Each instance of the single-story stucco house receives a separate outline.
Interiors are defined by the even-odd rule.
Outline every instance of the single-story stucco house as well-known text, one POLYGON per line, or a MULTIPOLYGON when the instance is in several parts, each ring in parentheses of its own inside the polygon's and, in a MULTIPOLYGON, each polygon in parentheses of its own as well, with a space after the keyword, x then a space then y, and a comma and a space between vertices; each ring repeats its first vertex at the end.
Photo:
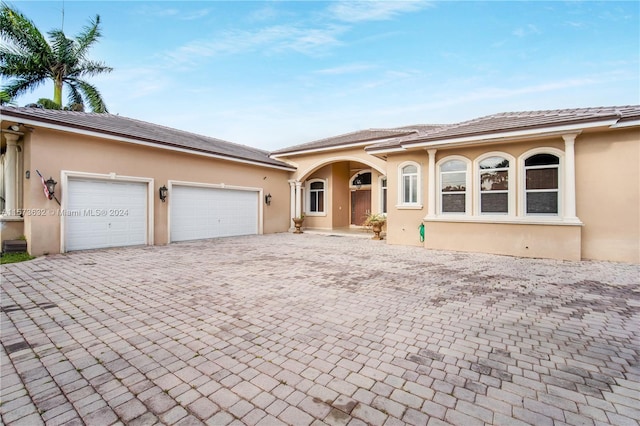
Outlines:
POLYGON ((0 107, 2 185, 0 189, 2 241, 25 236, 31 255, 108 247, 160 244, 224 236, 285 232, 292 227, 291 218, 305 214, 305 228, 329 230, 361 226, 368 212, 387 214, 386 236, 390 244, 423 246, 427 248, 573 260, 588 259, 640 263, 640 105, 628 106, 502 113, 453 124, 411 126, 388 129, 367 129, 270 152, 115 115, 10 107, 0 107), (50 177, 56 182, 53 197, 46 196, 42 183, 50 177))

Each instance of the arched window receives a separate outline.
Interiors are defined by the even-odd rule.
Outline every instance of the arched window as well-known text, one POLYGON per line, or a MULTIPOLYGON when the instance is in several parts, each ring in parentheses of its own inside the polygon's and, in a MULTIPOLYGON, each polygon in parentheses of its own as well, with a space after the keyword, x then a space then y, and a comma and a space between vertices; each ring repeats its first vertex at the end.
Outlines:
POLYGON ((439 169, 439 178, 440 184, 439 188, 440 198, 440 212, 446 214, 463 214, 467 213, 467 192, 468 188, 467 175, 468 163, 460 159, 451 159, 440 164, 439 169))
POLYGON ((371 172, 361 172, 357 174, 352 178, 351 182, 351 186, 354 187, 358 188, 358 189, 363 186, 370 186, 372 177, 371 172))
POLYGON ((479 210, 480 214, 508 214, 510 207, 510 160, 500 155, 495 155, 483 159, 478 162, 478 177, 479 199, 479 210))
POLYGON ((316 213, 325 213, 325 180, 316 179, 308 182, 307 198, 307 213, 313 214, 316 213))
POLYGON ((559 173, 560 159, 558 156, 548 153, 539 153, 526 158, 524 163, 525 169, 525 213, 536 215, 559 215, 559 173))
POLYGON ((418 205, 419 201, 420 169, 418 164, 414 163, 410 163, 405 165, 401 165, 400 172, 400 205, 418 205))

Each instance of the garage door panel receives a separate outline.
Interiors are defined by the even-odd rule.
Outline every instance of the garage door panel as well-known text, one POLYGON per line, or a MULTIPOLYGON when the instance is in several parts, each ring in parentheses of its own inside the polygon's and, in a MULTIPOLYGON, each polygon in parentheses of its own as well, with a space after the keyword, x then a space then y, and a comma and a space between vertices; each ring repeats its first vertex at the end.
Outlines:
POLYGON ((258 192, 228 189, 181 186, 173 186, 171 202, 171 241, 182 241, 220 237, 258 234, 258 217, 258 192))
POLYGON ((67 199, 67 211, 75 213, 66 217, 65 228, 65 247, 66 251, 136 245, 142 245, 147 243, 147 197, 148 185, 144 183, 94 180, 88 179, 74 179, 70 178, 68 182, 67 199))

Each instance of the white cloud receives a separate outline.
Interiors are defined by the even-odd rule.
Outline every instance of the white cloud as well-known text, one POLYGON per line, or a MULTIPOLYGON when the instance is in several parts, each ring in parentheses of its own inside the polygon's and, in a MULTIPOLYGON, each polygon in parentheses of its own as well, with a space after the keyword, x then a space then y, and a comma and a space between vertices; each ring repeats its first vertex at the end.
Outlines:
POLYGON ((204 58, 227 54, 234 54, 250 52, 258 50, 268 53, 294 51, 311 56, 324 53, 327 49, 340 44, 337 36, 347 29, 336 25, 329 25, 323 28, 303 28, 291 25, 279 25, 264 28, 253 31, 228 31, 214 35, 210 39, 192 41, 170 52, 166 52, 163 56, 175 63, 190 63, 200 58, 204 58))
POLYGON ((351 74, 373 69, 377 66, 370 64, 365 64, 355 63, 353 64, 348 64, 336 67, 323 69, 314 72, 318 74, 335 75, 351 74))
POLYGON ((195 20, 206 16, 210 14, 211 10, 210 8, 201 9, 185 13, 176 8, 165 8, 145 5, 133 11, 137 14, 161 18, 169 18, 183 20, 195 20))
POLYGON ((540 34, 541 32, 536 26, 532 24, 529 24, 524 27, 522 27, 518 28, 513 31, 513 34, 518 37, 524 37, 533 34, 540 34))
POLYGON ((378 21, 391 19, 398 15, 405 13, 415 12, 431 5, 431 3, 421 0, 395 1, 384 1, 380 0, 372 1, 349 1, 336 2, 331 4, 329 11, 335 19, 347 22, 378 21))

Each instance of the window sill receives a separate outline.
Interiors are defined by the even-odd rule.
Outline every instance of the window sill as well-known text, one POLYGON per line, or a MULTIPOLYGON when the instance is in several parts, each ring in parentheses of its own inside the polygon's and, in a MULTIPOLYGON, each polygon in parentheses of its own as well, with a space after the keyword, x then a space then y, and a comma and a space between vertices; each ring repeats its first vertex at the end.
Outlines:
POLYGON ((583 226, 583 223, 577 218, 541 217, 528 216, 524 217, 508 216, 468 216, 464 215, 458 216, 452 215, 450 216, 443 215, 439 216, 427 216, 422 220, 425 222, 449 222, 472 223, 499 224, 515 224, 538 225, 578 226, 583 226))
POLYGON ((423 205, 421 204, 402 204, 394 206, 399 210, 419 210, 423 209, 423 205))
POLYGON ((326 217, 327 215, 327 213, 323 212, 314 212, 312 213, 306 212, 304 213, 305 217, 326 217))

